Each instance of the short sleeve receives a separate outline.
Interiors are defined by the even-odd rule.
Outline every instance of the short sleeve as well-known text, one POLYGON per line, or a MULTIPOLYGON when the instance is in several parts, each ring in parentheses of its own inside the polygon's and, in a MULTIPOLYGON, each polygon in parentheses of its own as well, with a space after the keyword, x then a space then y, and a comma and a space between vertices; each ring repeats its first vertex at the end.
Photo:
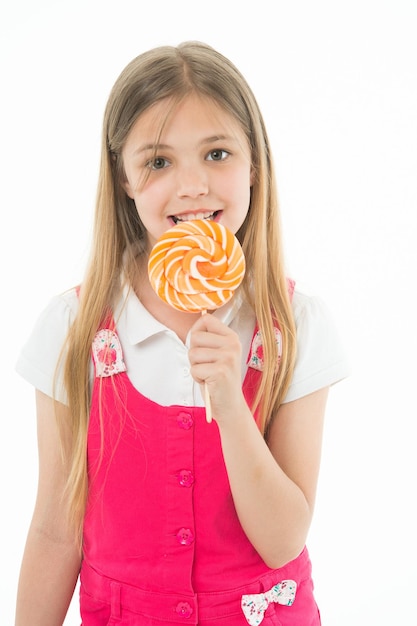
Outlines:
POLYGON ((68 331, 76 315, 78 307, 78 300, 75 288, 52 299, 39 317, 28 339, 24 345, 18 357, 15 368, 18 374, 37 389, 63 403, 68 403, 63 383, 62 353, 68 331))
POLYGON ((292 381, 285 398, 283 402, 290 402, 325 387, 332 385, 350 375, 350 366, 348 357, 328 308, 322 300, 316 296, 307 295, 296 290, 293 297, 293 308, 297 331, 297 356, 292 381))

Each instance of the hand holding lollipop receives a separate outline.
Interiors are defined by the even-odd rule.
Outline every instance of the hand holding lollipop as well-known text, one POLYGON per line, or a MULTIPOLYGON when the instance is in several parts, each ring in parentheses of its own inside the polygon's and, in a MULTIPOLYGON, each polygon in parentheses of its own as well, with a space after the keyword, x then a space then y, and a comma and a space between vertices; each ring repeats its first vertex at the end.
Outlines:
MULTIPOLYGON (((161 299, 178 310, 203 313, 220 307, 228 301, 242 281, 245 271, 245 261, 242 249, 236 237, 224 226, 216 222, 205 220, 194 220, 177 224, 162 235, 152 249, 148 263, 148 269, 151 286, 161 299)), ((209 394, 205 385, 206 413, 208 422, 212 420, 209 394)))

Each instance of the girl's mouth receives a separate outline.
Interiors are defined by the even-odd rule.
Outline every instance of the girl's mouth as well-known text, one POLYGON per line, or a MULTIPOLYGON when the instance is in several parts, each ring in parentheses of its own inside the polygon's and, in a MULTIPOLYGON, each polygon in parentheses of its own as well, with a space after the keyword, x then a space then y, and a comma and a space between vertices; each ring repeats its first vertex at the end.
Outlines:
POLYGON ((210 213, 206 211, 201 211, 197 213, 183 214, 177 216, 175 215, 170 216, 170 218, 173 222, 175 224, 187 221, 196 220, 214 220, 220 213, 220 211, 215 211, 210 213))

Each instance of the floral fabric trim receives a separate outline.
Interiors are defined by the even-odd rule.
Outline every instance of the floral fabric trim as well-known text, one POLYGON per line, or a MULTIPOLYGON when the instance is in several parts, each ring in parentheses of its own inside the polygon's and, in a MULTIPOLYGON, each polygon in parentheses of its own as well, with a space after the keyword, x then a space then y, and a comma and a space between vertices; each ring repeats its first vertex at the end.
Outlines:
MULTIPOLYGON (((260 371, 262 371, 264 366, 264 357, 262 339, 262 334, 260 330, 258 330, 254 335, 252 342, 249 356, 248 361, 248 366, 260 371)), ((278 327, 274 327, 275 336, 277 348, 278 365, 280 361, 282 354, 282 336, 278 327)))
POLYGON ((93 342, 92 349, 95 366, 96 377, 108 377, 126 371, 126 366, 123 357, 121 345, 118 336, 113 330, 105 328, 98 331, 95 336, 93 342))
POLYGON ((268 591, 264 593, 245 595, 242 596, 241 607, 247 621, 250 626, 258 626, 263 621, 266 610, 271 603, 275 603, 290 607, 294 601, 296 593, 297 585, 294 580, 285 580, 276 584, 268 591))

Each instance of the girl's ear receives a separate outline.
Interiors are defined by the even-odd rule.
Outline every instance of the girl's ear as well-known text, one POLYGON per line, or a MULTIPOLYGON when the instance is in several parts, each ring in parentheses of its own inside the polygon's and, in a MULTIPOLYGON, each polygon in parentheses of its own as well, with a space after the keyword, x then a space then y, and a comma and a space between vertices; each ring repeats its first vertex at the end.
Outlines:
POLYGON ((132 189, 132 188, 128 180, 124 179, 121 184, 127 194, 129 198, 134 199, 134 195, 132 189))
POLYGON ((112 160, 114 168, 115 183, 119 182, 119 183, 126 193, 129 198, 133 199, 133 190, 131 185, 128 180, 123 166, 122 161, 117 164, 118 159, 122 160, 122 156, 118 157, 114 154, 112 154, 112 160))

